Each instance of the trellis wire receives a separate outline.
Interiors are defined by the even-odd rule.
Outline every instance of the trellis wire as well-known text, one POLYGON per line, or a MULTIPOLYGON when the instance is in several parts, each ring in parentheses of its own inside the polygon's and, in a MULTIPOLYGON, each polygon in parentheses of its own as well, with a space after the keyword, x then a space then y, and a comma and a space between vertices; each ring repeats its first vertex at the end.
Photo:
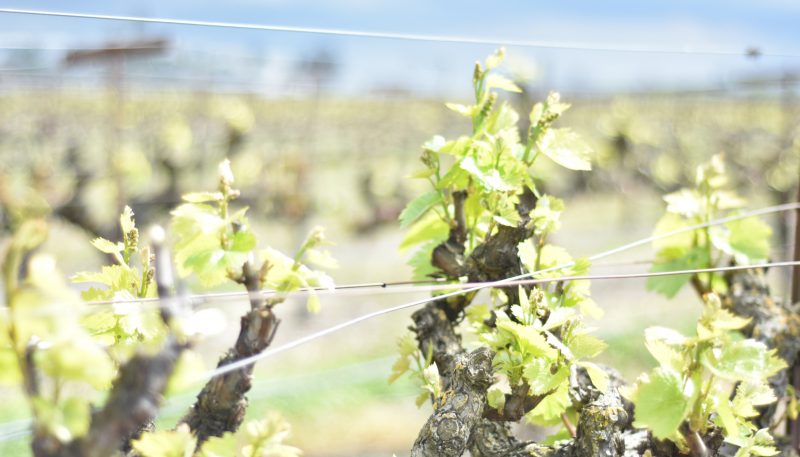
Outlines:
MULTIPOLYGON (((570 267, 567 264, 556 266, 511 278, 494 281, 438 284, 424 286, 396 287, 389 289, 382 288, 376 291, 369 285, 353 284, 350 289, 336 290, 325 289, 317 291, 307 289, 303 291, 285 292, 287 298, 295 298, 299 295, 322 294, 351 296, 352 295, 367 295, 404 294, 445 291, 457 294, 485 288, 502 288, 525 285, 584 280, 602 280, 643 278, 732 271, 800 265, 800 261, 783 261, 721 267, 650 272, 607 274, 569 275, 530 279, 520 278, 524 276, 531 276, 570 267)), ((74 311, 57 305, 49 305, 29 310, 17 310, 16 315, 34 316, 66 314, 74 311)), ((137 303, 141 300, 104 301, 101 305, 132 304, 141 304, 143 309, 160 307, 162 300, 150 299, 144 303, 137 303)), ((215 298, 219 301, 243 298, 239 291, 210 296, 204 295, 206 299, 215 298)), ((449 294, 432 296, 432 299, 446 298, 449 294)), ((0 308, 2 312, 8 313, 8 307, 0 308)), ((257 298, 261 297, 263 293, 254 293, 257 298)), ((397 305, 408 307, 408 305, 397 305)))
MULTIPOLYGON (((311 295, 371 295, 426 292, 459 288, 460 284, 454 284, 427 286, 414 286, 413 288, 401 289, 395 285, 412 284, 416 281, 401 281, 392 283, 381 282, 343 285, 332 288, 305 288, 291 292, 290 297, 303 297, 311 295), (380 289, 380 292, 369 291, 372 287, 380 289)), ((703 228, 760 215, 800 209, 800 202, 794 202, 742 212, 736 215, 721 218, 644 238, 589 257, 588 260, 594 261, 662 239, 703 228)), ((271 296, 282 292, 268 289, 257 292, 221 292, 189 295, 185 298, 199 303, 212 302, 246 299, 255 294, 256 297, 271 296)), ((85 303, 93 307, 132 304, 161 307, 160 298, 136 298, 125 300, 90 301, 85 303)), ((516 281, 545 272, 553 271, 573 266, 574 262, 569 263, 538 272, 528 273, 503 280, 511 285, 516 281)), ((55 304, 50 306, 40 307, 28 314, 43 314, 64 312, 63 308, 55 304)), ((496 282, 466 284, 467 287, 481 286, 486 287, 497 287, 496 282)), ((599 276, 588 276, 584 279, 604 279, 599 276)), ((7 306, 0 309, 7 311, 7 306)), ((437 282, 433 278, 430 282, 437 282)), ((767 266, 774 264, 763 264, 767 266)))
MULTIPOLYGON (((791 202, 742 212, 736 215, 715 219, 710 221, 647 237, 589 257, 588 260, 594 261, 662 239, 708 227, 719 225, 734 221, 763 215, 800 209, 800 202, 791 202)), ((320 288, 303 288, 291 293, 292 296, 306 296, 312 294, 339 294, 340 290, 351 289, 359 289, 373 287, 388 290, 388 286, 398 284, 409 284, 409 282, 396 282, 390 283, 376 282, 370 283, 338 286, 332 289, 320 288)), ((246 292, 226 292, 189 295, 188 299, 203 300, 207 298, 214 300, 238 299, 250 296, 254 293, 246 292)), ((159 298, 139 298, 141 299, 96 301, 87 302, 91 305, 108 305, 130 303, 141 303, 158 302, 159 298)), ((259 291, 265 296, 270 296, 280 292, 270 289, 259 291)), ((423 292, 434 290, 418 286, 413 290, 423 292)), ((559 269, 567 268, 575 264, 571 264, 552 268, 559 269)), ((447 287, 453 287, 458 285, 451 284, 447 287)), ((539 273, 528 273, 532 276, 539 273)), ((435 282, 435 279, 428 282, 435 282)))
MULTIPOLYGON (((679 48, 667 48, 621 45, 601 45, 577 42, 571 42, 493 38, 480 38, 463 36, 401 33, 315 27, 289 26, 265 24, 180 19, 123 15, 116 15, 10 8, 0 8, 0 13, 98 20, 164 24, 203 27, 297 33, 410 41, 486 45, 504 45, 518 47, 589 51, 621 52, 667 54, 711 55, 726 56, 745 56, 749 54, 747 49, 737 51, 721 49, 703 49, 686 46, 679 48)), ((760 56, 798 58, 800 54, 792 53, 777 53, 759 52, 760 56)))
MULTIPOLYGON (((326 289, 315 291, 308 290, 302 291, 304 295, 326 293, 330 295, 381 295, 390 293, 395 294, 425 293, 476 288, 503 288, 515 286, 557 282, 585 280, 629 279, 692 274, 722 272, 766 268, 776 268, 800 265, 800 261, 777 261, 746 265, 738 265, 722 267, 676 270, 654 272, 572 275, 558 276, 547 278, 524 279, 491 281, 435 284, 422 286, 394 287, 390 289, 384 289, 377 286, 379 290, 372 290, 371 286, 354 285, 350 288, 330 290, 326 289)), ((525 274, 530 276, 551 271, 549 269, 525 274)), ((236 292, 234 297, 216 297, 219 298, 240 298, 241 294, 236 292)), ((295 297, 294 292, 286 293, 288 297, 295 297)), ((555 270, 569 267, 561 266, 551 268, 555 270)))
POLYGON ((791 261, 787 262, 778 262, 744 266, 737 266, 657 272, 613 275, 580 275, 538 279, 522 279, 529 276, 545 273, 573 266, 574 262, 516 276, 501 280, 489 282, 466 284, 468 287, 454 291, 368 313, 289 342, 280 346, 217 368, 206 373, 198 379, 211 379, 242 368, 268 358, 365 321, 391 313, 426 304, 431 302, 488 288, 501 287, 508 287, 513 285, 549 283, 572 280, 596 280, 652 277, 729 271, 746 270, 770 267, 784 267, 800 265, 800 261, 791 261))
MULTIPOLYGON (((341 323, 292 341, 280 346, 217 368, 205 374, 201 379, 210 379, 236 370, 323 337, 370 319, 398 311, 426 304, 431 302, 488 288, 509 286, 512 281, 521 280, 526 277, 570 267, 575 263, 571 263, 557 266, 496 281, 482 283, 466 288, 372 312, 341 323)), ((771 266, 775 267, 800 265, 800 261, 792 261, 790 262, 779 262, 745 266, 735 266, 716 268, 682 270, 676 271, 643 273, 628 275, 592 275, 523 280, 525 284, 532 284, 556 282, 567 280, 592 279, 619 279, 635 277, 651 277, 725 271, 747 270, 771 266)))

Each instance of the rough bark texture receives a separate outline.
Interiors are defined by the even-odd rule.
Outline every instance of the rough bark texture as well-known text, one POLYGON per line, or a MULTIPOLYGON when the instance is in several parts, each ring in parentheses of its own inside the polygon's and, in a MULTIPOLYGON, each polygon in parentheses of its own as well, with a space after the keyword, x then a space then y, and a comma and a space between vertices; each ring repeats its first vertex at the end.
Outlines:
MULTIPOLYGON (((547 446, 520 440, 514 436, 508 423, 518 421, 542 400, 529 397, 527 386, 515 386, 507 397, 503 412, 489 407, 485 400, 486 390, 492 381, 491 360, 488 368, 469 368, 490 352, 485 348, 466 355, 455 328, 474 295, 466 295, 436 301, 415 312, 412 317, 420 349, 423 354, 431 353, 440 373, 445 394, 419 434, 412 450, 413 457, 461 456, 468 450, 474 457, 504 457, 527 456, 554 457, 624 457, 640 456, 648 452, 653 456, 670 457, 681 455, 674 445, 654 441, 648 432, 632 429, 633 405, 621 396, 618 389, 625 384, 618 372, 608 370, 610 381, 609 392, 603 393, 594 387, 584 369, 574 369, 570 377, 570 396, 580 416, 574 439, 558 446, 547 446), (482 373, 476 379, 465 373, 482 373)), ((440 269, 443 275, 451 279, 467 276, 470 281, 496 281, 524 273, 517 251, 518 244, 534 234, 528 226, 530 211, 537 201, 531 192, 526 192, 521 197, 517 208, 522 220, 518 227, 500 227, 497 232, 478 245, 468 257, 464 256, 465 224, 458 214, 464 195, 454 195, 455 219, 448 239, 433 251, 432 264, 440 269)), ((718 438, 697 444, 706 447, 709 456, 716 456, 721 443, 718 438)), ((517 288, 510 288, 505 291, 511 303, 518 303, 517 288)))
POLYGON ((426 304, 425 307, 413 313, 414 328, 422 355, 432 353, 433 360, 439 369, 444 388, 449 388, 450 376, 454 369, 454 358, 464 351, 461 345, 461 336, 456 334, 454 328, 445 311, 449 306, 443 299, 426 304))
POLYGON ((82 445, 82 455, 88 457, 107 457, 121 448, 120 443, 127 443, 129 439, 140 431, 142 425, 150 424, 157 416, 163 394, 178 358, 185 346, 170 337, 160 352, 152 356, 136 355, 121 368, 105 407, 93 417, 90 430, 82 445))
POLYGON ((616 389, 610 389, 608 394, 598 396, 597 399, 583 406, 577 430, 577 434, 573 444, 573 455, 580 456, 590 456, 604 457, 619 456, 624 453, 624 441, 621 436, 621 431, 629 422, 629 416, 623 405, 621 398, 616 389))
POLYGON ((442 398, 437 401, 438 406, 423 427, 412 449, 411 457, 420 457, 432 455, 454 457, 461 456, 467 449, 473 429, 481 419, 486 399, 486 391, 493 379, 492 362, 493 354, 488 348, 482 347, 468 354, 460 354, 454 357, 454 369, 451 376, 449 388, 444 391, 442 398))
POLYGON ((502 412, 488 406, 484 412, 484 417, 493 421, 501 421, 516 422, 522 419, 526 414, 537 406, 547 395, 533 396, 529 395, 530 387, 525 381, 519 385, 512 387, 512 392, 505 395, 505 403, 502 412))
POLYGON ((520 442, 513 434, 508 424, 482 419, 473 430, 472 441, 470 445, 470 451, 473 457, 567 457, 566 451, 555 450, 551 447, 541 445, 531 442, 520 442))
MULTIPOLYGON (((247 406, 246 393, 251 389, 253 365, 211 379, 198 394, 196 402, 180 422, 187 424, 201 442, 213 436, 220 436, 225 432, 237 430, 244 418, 247 406)), ((270 343, 279 322, 270 309, 262 309, 252 310, 242 317, 240 333, 236 343, 220 360, 216 366, 221 367, 263 351, 270 343)))
MULTIPOLYGON (((448 456, 461 455, 466 451, 462 445, 464 437, 469 437, 466 447, 474 457, 527 456, 554 457, 581 457, 608 456, 631 457, 649 454, 655 457, 676 457, 684 455, 671 443, 654 440, 647 431, 632 428, 633 405, 620 396, 618 389, 626 383, 617 372, 607 369, 611 387, 605 395, 596 389, 583 369, 574 370, 570 378, 570 395, 580 415, 575 438, 557 447, 522 441, 514 436, 506 420, 530 409, 517 403, 512 409, 514 414, 487 413, 488 405, 480 413, 473 407, 459 409, 457 413, 453 413, 452 399, 456 397, 461 404, 464 398, 475 400, 486 396, 474 390, 476 386, 462 382, 464 353, 460 337, 454 330, 455 320, 451 318, 454 302, 439 300, 416 312, 413 317, 420 347, 425 352, 430 347, 448 392, 442 405, 429 419, 416 441, 412 456, 448 456)), ((771 299, 762 271, 748 271, 729 276, 730 292, 724 299, 727 306, 738 315, 753 318, 744 333, 777 349, 781 357, 790 361, 800 353, 800 320, 793 309, 771 299)), ((734 446, 726 445, 719 430, 712 429, 705 437, 686 433, 688 443, 695 449, 693 456, 732 457, 738 451, 734 446)), ((771 385, 779 396, 784 393, 788 380, 785 370, 771 379, 771 385)), ((763 411, 758 421, 762 427, 771 425, 775 418, 775 407, 771 406, 763 411)), ((797 456, 782 439, 777 440, 783 456, 797 456)), ((463 302, 454 305, 464 306, 463 302)))
POLYGON ((64 444, 41 427, 35 424, 32 448, 35 457, 107 457, 119 451, 145 426, 152 423, 158 413, 164 390, 178 358, 185 346, 170 338, 159 353, 151 356, 138 355, 129 360, 121 369, 104 408, 93 415, 89 431, 86 436, 68 444, 64 444))
MULTIPOLYGON (((220 436, 226 432, 236 431, 244 419, 247 406, 246 394, 251 389, 253 365, 248 366, 222 375, 209 380, 198 395, 195 403, 179 423, 186 423, 197 437, 198 443, 202 443, 210 437, 220 436)), ((258 273, 248 261, 243 268, 242 282, 250 293, 251 310, 241 318, 240 331, 235 344, 218 362, 217 367, 221 367, 256 354, 260 353, 270 345, 277 329, 279 321, 266 301, 261 295, 258 273)))
MULTIPOLYGON (((420 349, 427 354, 429 350, 439 369, 445 394, 442 402, 425 424, 413 447, 412 456, 461 456, 468 448, 474 457, 528 456, 557 457, 621 456, 632 449, 626 449, 626 445, 636 446, 636 451, 659 448, 647 436, 637 441, 625 439, 623 432, 630 429, 634 407, 619 395, 617 389, 625 383, 617 372, 609 370, 610 386, 608 394, 603 394, 594 387, 585 371, 581 369, 575 370, 570 377, 571 388, 570 393, 574 403, 582 414, 576 439, 565 446, 550 447, 517 440, 506 423, 491 419, 502 419, 491 414, 485 400, 486 390, 492 381, 491 357, 488 357, 488 380, 480 379, 478 383, 468 381, 469 364, 482 360, 472 358, 477 352, 466 355, 459 335, 454 332, 454 324, 448 317, 449 302, 441 300, 429 304, 412 315, 420 349)), ((515 414, 523 415, 536 406, 532 401, 523 406, 514 406, 515 414)), ((474 368, 471 372, 478 373, 482 369, 474 368)), ((678 455, 662 453, 653 455, 678 455)), ((642 455, 630 453, 626 455, 642 455)))
POLYGON ((614 369, 605 368, 609 378, 609 387, 608 392, 604 393, 597 389, 592 383, 586 371, 582 368, 573 368, 570 374, 570 396, 574 405, 580 414, 575 439, 564 448, 569 448, 569 455, 578 456, 621 456, 624 452, 624 441, 622 437, 622 432, 631 426, 633 414, 633 405, 620 396, 618 389, 626 384, 614 369))

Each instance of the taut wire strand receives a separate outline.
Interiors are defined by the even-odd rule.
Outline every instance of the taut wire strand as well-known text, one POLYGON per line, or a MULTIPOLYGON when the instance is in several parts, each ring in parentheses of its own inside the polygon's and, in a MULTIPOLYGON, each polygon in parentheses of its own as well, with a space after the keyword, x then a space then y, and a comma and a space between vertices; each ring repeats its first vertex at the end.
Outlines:
MULTIPOLYGON (((314 27, 291 26, 233 22, 194 20, 123 15, 115 15, 44 10, 9 8, 0 8, 0 13, 100 20, 164 24, 203 27, 269 31, 383 39, 411 41, 487 45, 504 45, 518 47, 592 51, 674 54, 710 55, 731 56, 746 56, 749 50, 707 49, 686 46, 679 48, 666 48, 624 45, 619 44, 609 45, 602 45, 579 42, 574 42, 473 37, 449 35, 417 34, 314 27)), ((761 56, 799 58, 800 54, 792 53, 778 53, 760 52, 761 56)))
POLYGON ((800 261, 790 261, 741 266, 735 266, 712 268, 614 275, 594 275, 572 276, 538 279, 522 279, 531 276, 569 267, 569 264, 561 265, 496 281, 480 283, 466 288, 398 305, 366 314, 297 339, 277 347, 217 368, 205 374, 202 379, 209 379, 228 373, 273 356, 329 335, 367 320, 402 310, 426 304, 434 301, 493 287, 506 287, 518 284, 533 284, 548 283, 572 280, 607 279, 620 279, 664 276, 714 272, 746 270, 770 267, 784 267, 800 265, 800 261))
MULTIPOLYGON (((704 228, 719 225, 738 220, 770 214, 800 209, 800 202, 791 202, 742 212, 736 215, 721 218, 644 238, 589 257, 588 260, 594 261, 662 239, 704 228)), ((291 293, 293 297, 315 294, 325 295, 330 294, 339 294, 346 289, 386 289, 387 294, 392 287, 392 292, 397 293, 398 285, 407 285, 417 283, 414 281, 401 281, 397 282, 379 282, 336 286, 333 290, 322 288, 304 288, 291 293)), ((239 299, 249 297, 249 292, 240 292, 226 292, 199 294, 190 295, 191 300, 217 300, 239 299)), ((96 301, 87 302, 91 305, 107 305, 131 303, 143 303, 158 302, 159 298, 139 298, 141 299, 96 301)), ((416 291, 423 292, 437 290, 436 288, 431 289, 421 286, 416 286, 411 292, 416 291)), ((268 296, 279 292, 268 289, 260 292, 268 296)), ((556 269, 572 267, 575 263, 571 263, 556 269)), ((445 289, 459 286, 457 284, 449 284, 445 289)), ((441 280, 432 279, 427 282, 441 282, 441 280)), ((404 289, 402 293, 409 292, 404 289)))

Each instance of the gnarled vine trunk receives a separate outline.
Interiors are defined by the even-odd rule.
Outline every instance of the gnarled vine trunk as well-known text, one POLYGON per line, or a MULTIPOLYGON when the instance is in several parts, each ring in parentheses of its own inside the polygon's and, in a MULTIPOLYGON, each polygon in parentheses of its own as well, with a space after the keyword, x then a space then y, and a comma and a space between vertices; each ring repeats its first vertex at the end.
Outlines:
MULTIPOLYGON (((647 430, 633 428, 634 406, 620 395, 619 389, 626 383, 614 370, 607 369, 611 381, 607 394, 599 391, 582 368, 574 369, 570 379, 570 397, 580 417, 572 439, 557 446, 547 446, 518 439, 509 425, 537 406, 541 398, 530 397, 525 386, 506 395, 506 406, 500 413, 486 404, 486 392, 491 382, 491 353, 486 347, 467 353, 455 328, 474 295, 464 295, 433 301, 412 315, 419 347, 423 354, 430 353, 439 370, 444 392, 414 444, 411 455, 415 457, 450 457, 463 455, 467 452, 476 457, 505 457, 528 456, 553 457, 631 457, 635 456, 674 457, 684 455, 673 443, 655 440, 647 430)), ((502 227, 464 259, 462 228, 457 217, 449 239, 434 250, 432 263, 451 279, 466 276, 472 281, 495 281, 523 273, 516 245, 532 235, 527 226, 529 212, 536 200, 527 192, 518 207, 522 220, 517 228, 502 227)), ((753 319, 743 333, 776 349, 783 360, 794 360, 800 351, 800 319, 794 309, 771 298, 762 270, 748 270, 727 276, 730 292, 722 298, 725 306, 738 315, 753 319)), ((706 457, 734 457, 738 448, 724 443, 721 430, 712 429, 707 436, 685 433, 691 455, 706 457)), ((785 394, 789 374, 784 370, 769 380, 779 399, 785 394)), ((760 427, 771 427, 776 420, 776 405, 762 409, 758 422, 760 427)), ((797 455, 779 438, 777 442, 785 456, 797 455)), ((511 304, 518 302, 516 287, 505 290, 511 304)))

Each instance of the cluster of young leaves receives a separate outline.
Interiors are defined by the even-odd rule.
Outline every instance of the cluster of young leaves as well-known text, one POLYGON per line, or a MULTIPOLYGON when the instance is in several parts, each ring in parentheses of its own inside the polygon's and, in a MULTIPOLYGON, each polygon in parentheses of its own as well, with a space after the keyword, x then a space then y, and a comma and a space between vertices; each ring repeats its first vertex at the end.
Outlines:
POLYGON ((299 449, 284 443, 291 431, 290 425, 278 413, 270 413, 265 419, 251 421, 235 433, 226 433, 220 437, 213 437, 205 442, 198 448, 196 438, 185 424, 181 425, 178 429, 144 433, 141 438, 133 442, 133 447, 141 457, 189 457, 193 456, 204 457, 299 457, 302 453, 299 449))
MULTIPOLYGON (((564 201, 548 195, 538 198, 535 208, 530 212, 531 220, 529 225, 533 230, 533 236, 521 242, 517 247, 518 256, 525 271, 535 279, 557 278, 563 276, 579 276, 589 274, 590 262, 586 259, 574 259, 564 248, 548 242, 550 235, 560 228, 560 218, 564 208, 564 201)), ((596 318, 602 317, 602 311, 591 297, 589 281, 585 280, 561 281, 554 290, 543 290, 545 302, 569 309, 577 309, 583 315, 596 318)))
POLYGON ((432 351, 426 355, 422 354, 412 333, 408 332, 399 338, 397 343, 399 352, 399 356, 392 367, 392 373, 388 379, 391 384, 408 372, 411 379, 419 385, 421 392, 416 399, 416 404, 419 408, 429 399, 433 399, 433 407, 436 408, 443 394, 441 380, 437 365, 432 360, 432 351))
MULTIPOLYGON (((518 228, 522 222, 517 206, 521 195, 529 189, 537 198, 526 227, 533 235, 516 247, 525 271, 537 278, 585 274, 590 266, 586 260, 574 261, 564 249, 549 243, 549 238, 559 227, 564 204, 560 199, 538 192, 534 177, 534 166, 539 156, 545 156, 562 166, 574 170, 591 170, 589 148, 570 129, 553 127, 554 122, 570 107, 552 92, 544 102, 535 104, 529 115, 530 127, 522 139, 517 125, 518 115, 507 102, 499 102, 495 89, 519 92, 515 83, 491 71, 505 58, 502 49, 488 58, 484 66, 476 64, 473 79, 475 103, 471 105, 447 104, 448 108, 471 119, 473 133, 449 141, 438 135, 424 145, 421 160, 425 167, 413 177, 428 180, 433 189, 411 201, 400 216, 401 226, 410 228, 400 247, 402 251, 419 245, 411 260, 417 278, 438 274, 430 262, 433 249, 451 236, 454 228, 463 225, 466 230, 465 256, 503 226, 518 228), (463 208, 458 207, 457 197, 464 199, 463 208)), ((606 347, 583 323, 583 315, 599 316, 600 310, 590 297, 588 281, 563 281, 550 288, 519 289, 519 303, 511 303, 507 294, 494 289, 492 304, 471 304, 466 311, 471 330, 496 353, 494 363, 497 382, 488 390, 489 405, 502 410, 507 395, 527 384, 531 396, 542 398, 537 407, 528 413, 527 419, 534 424, 554 425, 575 414, 569 395, 569 373, 580 366, 586 369, 595 385, 602 390, 608 389, 608 378, 604 371, 589 361, 606 347)), ((414 359, 423 360, 410 339, 395 368, 395 374, 407 371, 414 359)), ((425 380, 419 364, 416 374, 420 379, 425 380)))
POLYGON ((747 325, 750 320, 739 317, 724 309, 717 295, 711 293, 705 297, 703 312, 697 323, 697 335, 689 338, 674 330, 661 327, 650 327, 645 331, 646 347, 659 365, 649 373, 641 376, 634 387, 625 393, 635 405, 635 426, 648 428, 656 438, 673 440, 679 447, 687 448, 682 426, 703 436, 713 427, 721 428, 726 441, 740 447, 736 457, 755 456, 768 456, 778 454, 767 429, 758 430, 751 420, 759 414, 756 407, 776 402, 776 396, 767 381, 769 377, 786 368, 787 364, 762 342, 744 338, 737 330, 747 325))
POLYGON ((474 105, 448 103, 447 107, 471 120, 472 133, 450 141, 438 135, 423 145, 422 161, 424 168, 413 175, 414 178, 428 180, 432 189, 409 202, 399 217, 401 226, 410 228, 400 247, 401 251, 420 246, 410 261, 417 278, 424 278, 436 272, 430 262, 433 249, 448 237, 449 230, 457 224, 454 196, 457 192, 467 192, 463 208, 467 235, 466 256, 482 240, 494 233, 499 226, 515 227, 521 222, 516 206, 525 187, 537 192, 531 170, 538 157, 544 155, 560 165, 573 170, 589 170, 591 166, 589 161, 590 149, 571 129, 552 127, 553 123, 570 107, 561 101, 558 93, 551 93, 545 102, 536 104, 530 112, 530 128, 522 139, 517 124, 519 116, 507 101, 500 102, 496 90, 520 92, 519 88, 510 80, 493 71, 503 60, 505 54, 502 48, 486 60, 485 67, 477 62, 473 75, 474 105))
MULTIPOLYGON (((172 211, 172 231, 176 238, 175 255, 179 273, 184 277, 194 273, 205 287, 216 286, 228 280, 241 278, 244 265, 248 263, 253 270, 258 271, 260 288, 267 287, 286 293, 302 288, 324 287, 329 289, 334 287, 334 282, 325 272, 309 268, 305 263, 324 268, 336 268, 336 262, 327 251, 320 249, 326 242, 322 229, 317 227, 312 230, 294 257, 289 257, 273 248, 257 249, 257 239, 246 218, 247 206, 233 211, 230 204, 240 196, 240 192, 232 187, 234 180, 229 161, 225 160, 219 166, 219 183, 217 191, 192 193, 182 196, 185 202, 172 211)), ((308 309, 313 312, 319 311, 319 299, 312 289, 309 294, 308 309)))
MULTIPOLYGON (((769 226, 757 218, 751 217, 713 226, 687 231, 681 234, 654 241, 657 257, 652 270, 656 272, 708 268, 730 262, 746 265, 765 261, 769 255, 769 240, 772 232, 769 226)), ((708 222, 718 218, 735 215, 737 210, 744 206, 745 201, 729 188, 722 155, 714 155, 709 162, 698 167, 694 188, 680 190, 663 197, 667 204, 667 212, 659 221, 655 230, 655 235, 661 234, 708 222)), ((686 283, 692 281, 699 293, 713 292, 724 293, 727 287, 721 275, 713 273, 703 273, 696 275, 674 275, 648 278, 647 288, 673 298, 686 283)))
POLYGON ((87 306, 65 281, 57 269, 53 258, 44 254, 31 254, 47 237, 47 226, 43 220, 30 220, 21 224, 8 243, 3 262, 3 280, 7 305, 0 317, 0 382, 16 386, 23 386, 29 399, 35 426, 44 428, 48 434, 65 443, 84 435, 88 430, 93 403, 100 400, 103 392, 109 388, 115 372, 115 364, 108 352, 101 347, 83 327, 80 316, 87 312, 87 306), (19 276, 22 265, 28 256, 24 277, 19 276))
POLYGON ((85 301, 98 301, 111 302, 108 306, 104 303, 83 318, 83 325, 102 345, 109 347, 117 357, 130 353, 143 343, 154 343, 166 334, 166 329, 159 316, 157 308, 144 306, 135 299, 156 298, 156 288, 154 280, 153 256, 148 245, 141 242, 139 231, 135 224, 133 211, 126 206, 119 219, 122 236, 122 242, 115 242, 102 238, 97 238, 92 241, 92 245, 101 252, 113 257, 115 264, 102 266, 100 272, 79 272, 71 278, 72 282, 102 284, 103 288, 91 287, 80 294, 85 301))
POLYGON ((571 371, 580 367, 584 368, 597 388, 605 392, 608 387, 608 376, 601 368, 588 360, 596 356, 606 348, 606 344, 591 334, 591 330, 584 325, 582 317, 575 307, 565 305, 561 294, 553 293, 534 287, 529 295, 523 288, 518 287, 519 303, 512 305, 507 313, 507 297, 502 293, 495 293, 498 306, 492 310, 486 305, 474 305, 468 309, 467 318, 482 343, 490 347, 495 353, 494 363, 497 382, 488 391, 489 406, 502 410, 506 396, 524 383, 529 387, 529 395, 544 398, 525 418, 533 424, 548 426, 561 423, 563 415, 574 417, 575 413, 569 394, 569 379, 571 371), (493 319, 493 325, 486 325, 493 319))

